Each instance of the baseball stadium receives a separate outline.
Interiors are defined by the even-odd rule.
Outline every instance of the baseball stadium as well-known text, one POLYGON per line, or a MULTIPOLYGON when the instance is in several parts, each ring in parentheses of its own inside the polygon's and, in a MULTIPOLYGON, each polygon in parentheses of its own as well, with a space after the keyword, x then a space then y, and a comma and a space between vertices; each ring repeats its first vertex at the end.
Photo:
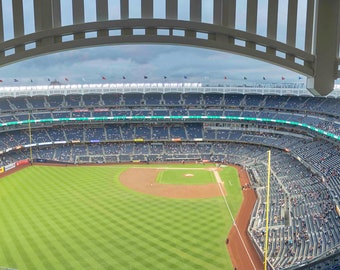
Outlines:
MULTIPOLYGON (((178 1, 166 1, 165 18, 152 18, 154 0, 141 0, 141 19, 128 18, 129 1, 121 0, 121 20, 109 20, 107 13, 108 0, 96 0, 98 22, 84 22, 84 0, 73 0, 74 24, 65 26, 60 23, 60 1, 33 0, 36 32, 25 35, 21 1, 13 1, 15 37, 5 41, 0 30, 0 65, 5 65, 44 54, 88 46, 129 43, 169 43, 209 48, 241 54, 285 67, 306 76, 307 82, 254 82, 207 84, 200 82, 115 82, 74 84, 56 80, 44 85, 0 86, 0 269, 207 269, 340 270, 340 87, 333 82, 340 76, 339 63, 339 39, 327 35, 339 34, 338 24, 324 23, 340 20, 340 4, 336 1, 308 1, 306 23, 314 31, 306 31, 306 45, 303 50, 296 48, 292 36, 296 35, 296 1, 289 0, 288 11, 287 42, 280 42, 271 36, 263 37, 257 34, 251 23, 242 31, 235 29, 231 21, 236 1, 213 0, 213 24, 200 21, 203 0, 190 0, 190 21, 177 19, 178 1), (95 32, 99 35, 95 39, 86 38, 85 32, 95 32), (169 36, 158 35, 158 28, 169 30, 169 36), (121 30, 119 37, 110 35, 110 30, 121 30), (134 29, 144 29, 144 35, 134 35, 134 29), (184 36, 173 35, 174 29, 184 31, 184 36), (62 35, 73 36, 72 40, 63 41, 62 35), (244 46, 237 45, 236 39, 244 40, 244 46), (203 41, 199 33, 208 34, 203 41), (24 46, 34 43, 33 49, 24 46), (324 46, 324 38, 331 41, 324 46)), ((274 15, 268 19, 268 32, 275 33, 278 29, 271 23, 278 18, 277 0, 268 0, 268 11, 274 15)), ((250 23, 257 17, 257 1, 248 1, 247 19, 250 23)))

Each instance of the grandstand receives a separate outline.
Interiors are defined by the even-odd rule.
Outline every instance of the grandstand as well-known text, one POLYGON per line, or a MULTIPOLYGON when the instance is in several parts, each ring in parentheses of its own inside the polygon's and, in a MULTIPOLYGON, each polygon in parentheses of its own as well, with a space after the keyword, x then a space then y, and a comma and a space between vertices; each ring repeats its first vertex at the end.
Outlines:
POLYGON ((197 83, 182 84, 137 84, 36 86, 0 89, 0 165, 6 171, 15 162, 32 157, 35 162, 47 161, 69 163, 116 163, 137 161, 148 162, 192 161, 207 160, 215 162, 238 164, 246 168, 258 197, 248 230, 255 246, 261 255, 264 246, 266 175, 266 151, 272 149, 271 204, 269 219, 269 261, 272 269, 338 269, 340 262, 340 210, 340 156, 340 107, 339 92, 335 91, 328 97, 313 97, 300 84, 256 85, 235 86, 231 85, 207 86, 197 83))

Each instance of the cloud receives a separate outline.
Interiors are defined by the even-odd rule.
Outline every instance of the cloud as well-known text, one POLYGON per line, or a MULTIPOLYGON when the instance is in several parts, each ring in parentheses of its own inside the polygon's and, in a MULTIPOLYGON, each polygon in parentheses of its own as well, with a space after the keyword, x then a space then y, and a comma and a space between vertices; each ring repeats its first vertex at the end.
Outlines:
MULTIPOLYGON (((144 75, 148 75, 148 81, 158 81, 163 80, 163 76, 167 76, 169 81, 182 81, 184 76, 188 76, 189 81, 199 81, 206 80, 217 83, 227 76, 229 80, 241 80, 245 76, 256 81, 264 76, 270 80, 280 80, 284 75, 289 81, 299 77, 297 73, 257 60, 247 57, 225 52, 185 46, 163 45, 138 45, 117 45, 78 49, 55 53, 26 60, 0 68, 0 79, 6 84, 13 84, 13 78, 19 78, 21 84, 25 84, 33 79, 35 83, 47 84, 47 78, 62 80, 66 77, 70 78, 70 83, 82 83, 84 77, 90 82, 101 82, 104 75, 108 82, 116 82, 121 80, 122 76, 126 76, 128 82, 135 82, 144 81, 144 75)), ((5 41, 13 37, 12 0, 3 0, 5 41)), ((258 0, 258 20, 257 33, 265 36, 266 29, 265 20, 268 10, 268 0, 258 0)), ((23 2, 25 6, 24 10, 25 32, 32 32, 34 28, 33 5, 33 0, 23 2)), ((245 29, 247 0, 237 0, 236 25, 240 30, 245 29)), ((280 40, 284 40, 286 31, 283 26, 286 22, 287 6, 288 0, 281 0, 279 5, 280 10, 278 31, 280 40)), ((62 25, 72 24, 72 1, 61 0, 61 19, 62 25)), ((210 24, 213 20, 213 0, 204 0, 202 4, 202 20, 210 24)), ((179 0, 178 18, 186 20, 190 19, 190 0, 179 0)), ((108 0, 108 13, 109 19, 120 19, 120 5, 118 0, 108 0)), ((96 19, 94 1, 85 0, 85 21, 92 21, 96 19)), ((165 18, 165 0, 155 1, 154 12, 156 17, 165 18)), ((130 16, 140 17, 140 0, 133 0, 130 4, 130 16)), ((300 0, 299 5, 299 11, 305 10, 306 0, 300 0)), ((303 41, 299 40, 299 44, 303 44, 303 41)), ((298 23, 302 23, 299 18, 298 23)))
POLYGON ((46 83, 48 78, 54 78, 62 81, 64 77, 68 77, 71 83, 82 83, 84 77, 89 82, 97 83, 102 81, 102 76, 106 77, 108 82, 120 82, 123 76, 127 77, 127 82, 137 82, 144 81, 143 76, 148 75, 148 81, 158 82, 163 80, 163 76, 167 76, 169 81, 182 81, 184 76, 188 76, 189 81, 201 81, 206 80, 217 83, 227 76, 229 80, 241 80, 245 75, 250 80, 259 80, 264 76, 270 80, 279 80, 283 74, 288 80, 299 77, 296 73, 247 57, 219 51, 184 46, 162 45, 124 45, 122 46, 109 46, 75 50, 38 57, 3 67, 0 72, 0 79, 12 83, 13 78, 19 78, 23 84, 31 79, 38 83, 46 83))

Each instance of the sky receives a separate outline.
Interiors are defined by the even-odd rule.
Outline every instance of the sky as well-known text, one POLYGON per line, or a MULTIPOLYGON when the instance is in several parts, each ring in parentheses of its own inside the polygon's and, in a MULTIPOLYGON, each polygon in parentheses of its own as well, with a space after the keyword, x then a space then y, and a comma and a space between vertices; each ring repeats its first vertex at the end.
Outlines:
MULTIPOLYGON (((213 84, 244 81, 244 77, 253 82, 263 82, 263 78, 268 82, 282 82, 282 77, 286 78, 283 82, 298 82, 305 81, 305 77, 292 71, 258 60, 243 56, 225 52, 185 46, 141 44, 131 45, 113 45, 107 46, 101 46, 55 53, 18 62, 0 68, 0 74, 1 86, 10 85, 39 85, 48 84, 52 80, 57 80, 64 84, 80 83, 163 82, 199 82, 213 84)), ((4 32, 5 40, 11 40, 14 36, 13 31, 12 0, 2 0, 4 23, 4 32)), ((299 0, 298 14, 297 47, 303 48, 304 40, 304 26, 306 5, 308 0, 299 0)), ((286 34, 286 27, 288 0, 279 0, 279 9, 278 40, 284 42, 286 34)), ((33 0, 23 0, 24 8, 25 34, 34 33, 33 0)), ((257 34, 266 35, 266 25, 268 0, 259 0, 258 27, 257 34)), ((237 0, 236 24, 235 28, 245 31, 246 19, 245 21, 246 0, 237 0)), ((62 12, 62 25, 72 25, 72 6, 70 0, 60 0, 62 12)), ((202 21, 208 23, 212 22, 212 8, 213 0, 202 0, 202 21)), ((84 0, 85 6, 85 22, 95 21, 95 0, 84 0)), ((189 20, 189 0, 178 0, 179 8, 178 17, 182 20, 189 20)), ((119 0, 108 0, 109 6, 109 19, 115 20, 119 18, 119 0)), ((165 0, 154 0, 154 17, 159 18, 165 18, 165 0)), ((139 18, 141 12, 139 6, 140 0, 129 0, 131 18, 139 18)))

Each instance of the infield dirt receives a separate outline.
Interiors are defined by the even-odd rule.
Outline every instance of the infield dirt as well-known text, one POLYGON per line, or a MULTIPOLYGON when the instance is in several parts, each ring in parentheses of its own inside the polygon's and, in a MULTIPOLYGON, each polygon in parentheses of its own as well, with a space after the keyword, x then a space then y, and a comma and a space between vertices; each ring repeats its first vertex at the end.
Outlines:
POLYGON ((220 191, 217 183, 213 183, 196 185, 183 185, 161 184, 157 183, 156 180, 158 173, 163 169, 153 168, 129 168, 123 172, 120 176, 120 182, 131 189, 139 192, 156 196, 159 196, 171 198, 209 198, 214 197, 221 196, 221 191, 220 191))

